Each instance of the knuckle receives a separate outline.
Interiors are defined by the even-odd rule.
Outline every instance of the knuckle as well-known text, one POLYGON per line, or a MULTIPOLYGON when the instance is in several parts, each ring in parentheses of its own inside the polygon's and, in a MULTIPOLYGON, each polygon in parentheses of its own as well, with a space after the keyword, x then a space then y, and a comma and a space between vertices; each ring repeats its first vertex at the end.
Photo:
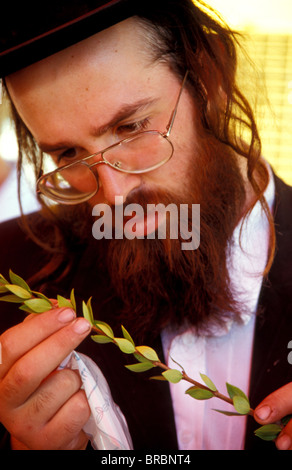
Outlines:
POLYGON ((11 397, 15 395, 17 393, 18 389, 17 385, 11 380, 7 377, 6 379, 2 381, 1 386, 1 403, 2 405, 12 398, 11 397))
POLYGON ((81 380, 79 375, 74 370, 68 369, 64 369, 60 371, 58 371, 58 380, 60 381, 63 388, 70 388, 74 391, 76 391, 80 388, 81 384, 81 380))
POLYGON ((73 420, 67 423, 64 423, 64 430, 65 434, 70 435, 73 437, 80 432, 81 429, 80 424, 78 420, 73 420))
POLYGON ((81 428, 79 421, 80 420, 72 419, 70 422, 64 423, 64 433, 73 437, 80 432, 81 428))
POLYGON ((21 442, 25 442, 30 436, 33 431, 33 427, 32 424, 25 420, 23 420, 23 418, 22 414, 18 413, 14 413, 14 415, 10 421, 9 430, 10 434, 19 441, 21 442))
POLYGON ((1 383, 1 396, 4 401, 12 401, 13 397, 18 395, 26 384, 31 380, 31 375, 28 369, 21 365, 21 363, 16 363, 10 370, 1 383))
POLYGON ((32 416, 37 415, 42 413, 42 411, 48 409, 54 401, 55 399, 55 394, 54 392, 46 391, 39 391, 34 398, 32 402, 31 412, 32 416))
POLYGON ((77 410, 82 418, 86 418, 88 419, 90 415, 90 410, 86 396, 84 392, 82 390, 76 394, 76 406, 77 410))
POLYGON ((9 355, 9 354, 13 349, 13 341, 11 341, 11 337, 10 330, 6 330, 0 337, 0 341, 2 353, 2 357, 3 359, 9 355))
POLYGON ((80 389, 81 381, 78 375, 74 371, 67 369, 53 372, 44 383, 44 388, 39 388, 32 401, 31 413, 33 417, 36 414, 41 414, 44 410, 48 410, 58 399, 59 390, 65 391, 65 389, 69 390, 69 393, 73 395, 77 391, 80 389))
POLYGON ((21 390, 22 386, 23 387, 28 383, 33 380, 33 372, 32 368, 26 366, 25 361, 19 361, 14 364, 14 365, 10 371, 11 381, 16 390, 21 390))

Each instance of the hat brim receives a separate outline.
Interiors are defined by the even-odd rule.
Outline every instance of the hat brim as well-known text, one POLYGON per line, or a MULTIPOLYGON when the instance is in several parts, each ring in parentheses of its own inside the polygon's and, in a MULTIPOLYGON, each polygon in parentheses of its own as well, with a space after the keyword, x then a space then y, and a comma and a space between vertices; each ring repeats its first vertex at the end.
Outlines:
POLYGON ((4 50, 0 51, 0 77, 4 77, 45 58, 89 37, 126 19, 135 14, 134 3, 128 0, 113 0, 106 2, 95 2, 103 4, 89 10, 88 12, 88 7, 81 15, 70 17, 67 13, 67 21, 60 21, 53 24, 51 21, 50 27, 36 35, 25 39, 19 42, 14 42, 10 41, 10 44, 6 44, 4 50))

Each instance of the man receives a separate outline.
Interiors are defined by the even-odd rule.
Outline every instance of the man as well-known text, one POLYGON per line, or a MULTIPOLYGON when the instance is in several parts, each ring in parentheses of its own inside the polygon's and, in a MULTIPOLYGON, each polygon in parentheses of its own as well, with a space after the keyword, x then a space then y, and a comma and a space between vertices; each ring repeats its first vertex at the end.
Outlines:
MULTIPOLYGON (((28 38, 18 22, 13 37, 2 53, 1 71, 12 103, 21 148, 34 163, 40 193, 58 202, 57 206, 44 203, 44 213, 25 220, 27 239, 15 222, 2 226, 1 245, 5 251, 1 260, 1 271, 4 276, 10 268, 48 296, 68 295, 74 286, 79 301, 92 296, 95 317, 109 323, 116 330, 122 323, 140 343, 151 346, 171 365, 175 359, 191 374, 210 373, 219 390, 228 381, 249 393, 256 420, 263 424, 277 421, 292 412, 291 366, 287 360, 291 326, 291 293, 287 290, 291 282, 291 247, 289 243, 291 191, 274 176, 260 155, 260 143, 251 109, 235 83, 235 39, 229 30, 206 14, 198 2, 182 0, 171 2, 106 2, 70 3, 70 10, 55 6, 57 25, 49 15, 43 31, 39 23, 33 37, 28 38), (92 212, 100 204, 111 208, 113 233, 118 210, 117 196, 125 209, 135 202, 145 209, 150 204, 200 205, 200 245, 191 250, 182 250, 180 238, 152 237, 159 229, 159 220, 151 214, 136 219, 132 229, 133 239, 125 235, 129 212, 122 220, 123 237, 95 240, 92 212), (274 262, 274 224, 281 234, 274 262), (241 127, 250 131, 250 142, 241 140, 241 127), (264 277, 272 264, 269 278, 264 277)), ((89 408, 78 376, 71 370, 55 371, 63 359, 78 346, 99 365, 109 383, 114 400, 124 413, 136 449, 201 449, 266 447, 274 445, 258 440, 250 433, 255 423, 242 417, 228 418, 211 410, 223 406, 193 400, 184 394, 186 387, 183 383, 170 385, 153 381, 124 369, 126 360, 113 345, 98 345, 87 339, 91 326, 83 319, 76 319, 70 309, 57 309, 26 319, 13 307, 2 304, 2 363, 0 373, 0 416, 13 449, 84 449, 89 444, 83 428, 89 417, 89 408)), ((288 422, 275 443, 279 449, 292 449, 292 424, 288 422)))

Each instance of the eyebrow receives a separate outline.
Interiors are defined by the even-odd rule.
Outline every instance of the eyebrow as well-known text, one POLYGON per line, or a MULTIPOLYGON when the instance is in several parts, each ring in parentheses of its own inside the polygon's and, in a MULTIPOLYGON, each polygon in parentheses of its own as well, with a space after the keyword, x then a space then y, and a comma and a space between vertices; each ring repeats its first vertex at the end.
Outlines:
MULTIPOLYGON (((157 102, 158 98, 147 98, 131 104, 122 105, 110 120, 106 123, 101 126, 97 127, 95 126, 90 129, 90 135, 95 137, 99 137, 106 133, 109 129, 114 127, 120 122, 132 116, 139 111, 140 112, 149 106, 157 102)), ((38 146, 40 150, 46 153, 52 153, 72 147, 74 145, 68 141, 62 141, 54 144, 50 144, 43 142, 39 142, 38 146)))

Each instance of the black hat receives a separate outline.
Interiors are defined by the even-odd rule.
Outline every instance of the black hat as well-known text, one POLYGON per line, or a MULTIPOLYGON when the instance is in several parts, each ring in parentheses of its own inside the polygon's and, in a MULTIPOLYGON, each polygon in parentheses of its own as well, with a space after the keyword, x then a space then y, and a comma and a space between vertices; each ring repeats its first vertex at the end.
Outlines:
POLYGON ((16 3, 12 0, 3 0, 0 11, 0 78, 5 76, 59 51, 123 20, 135 14, 135 6, 142 0, 47 0, 43 1, 28 0, 16 3))

